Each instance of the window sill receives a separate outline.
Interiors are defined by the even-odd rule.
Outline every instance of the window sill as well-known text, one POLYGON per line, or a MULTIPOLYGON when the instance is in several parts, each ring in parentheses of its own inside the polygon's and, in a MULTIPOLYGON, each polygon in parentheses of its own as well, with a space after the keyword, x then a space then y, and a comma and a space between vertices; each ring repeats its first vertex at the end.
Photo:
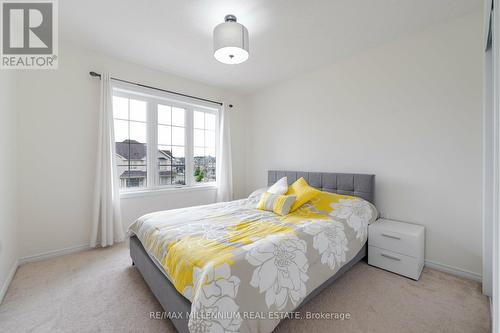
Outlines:
POLYGON ((120 193, 120 198, 123 199, 148 196, 154 196, 166 194, 170 194, 184 192, 203 191, 214 190, 218 189, 216 184, 205 184, 207 185, 202 185, 188 186, 178 187, 164 188, 143 190, 129 191, 125 191, 120 193))

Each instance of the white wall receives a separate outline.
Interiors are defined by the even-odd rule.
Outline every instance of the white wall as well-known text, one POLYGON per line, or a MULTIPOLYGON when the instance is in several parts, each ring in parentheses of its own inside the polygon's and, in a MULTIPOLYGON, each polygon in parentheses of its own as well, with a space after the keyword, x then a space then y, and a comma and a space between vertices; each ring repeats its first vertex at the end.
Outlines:
POLYGON ((178 191, 174 191, 160 194, 152 193, 146 196, 128 197, 122 198, 122 211, 124 220, 124 224, 128 226, 132 222, 139 217, 149 212, 172 209, 197 205, 214 203, 216 200, 216 189, 206 189, 191 188, 178 191))
MULTIPOLYGON (((61 43, 59 70, 49 71, 27 71, 19 74, 24 98, 19 100, 19 112, 20 130, 18 134, 19 206, 21 257, 32 256, 46 252, 89 244, 96 155, 95 153, 99 96, 99 81, 87 73, 92 70, 99 72, 108 71, 114 76, 188 94, 226 101, 235 105, 231 112, 232 130, 234 138, 233 154, 237 181, 235 185, 237 197, 244 186, 244 165, 245 147, 239 145, 244 139, 240 129, 243 125, 239 97, 228 92, 171 75, 82 50, 66 43, 61 43)), ((214 202, 214 189, 180 194, 169 193, 153 197, 123 199, 124 228, 141 214, 152 211, 214 202)))
POLYGON ((3 71, 0 74, 0 174, 3 178, 0 182, 0 303, 5 293, 9 281, 15 269, 18 253, 18 243, 16 207, 16 147, 17 145, 15 137, 17 128, 16 114, 14 104, 14 90, 15 84, 13 72, 3 71))
POLYGON ((249 123, 247 170, 247 192, 266 183, 266 170, 271 169, 369 173, 376 174, 376 204, 384 216, 426 225, 426 259, 481 275, 481 165, 482 87, 482 12, 478 11, 467 16, 434 26, 428 30, 366 51, 359 55, 266 89, 252 96, 250 104, 249 123))

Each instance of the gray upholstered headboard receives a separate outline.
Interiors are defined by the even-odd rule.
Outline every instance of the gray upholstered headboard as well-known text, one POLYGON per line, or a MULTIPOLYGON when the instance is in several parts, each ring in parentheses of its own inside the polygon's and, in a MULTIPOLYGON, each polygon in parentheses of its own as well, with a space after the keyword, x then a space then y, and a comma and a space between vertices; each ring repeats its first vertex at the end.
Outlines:
POLYGON ((361 174, 335 173, 311 172, 283 171, 271 170, 268 173, 268 186, 272 185, 275 182, 282 177, 287 176, 289 185, 302 176, 308 182, 310 186, 314 187, 323 191, 360 197, 374 204, 375 182, 375 175, 361 174))

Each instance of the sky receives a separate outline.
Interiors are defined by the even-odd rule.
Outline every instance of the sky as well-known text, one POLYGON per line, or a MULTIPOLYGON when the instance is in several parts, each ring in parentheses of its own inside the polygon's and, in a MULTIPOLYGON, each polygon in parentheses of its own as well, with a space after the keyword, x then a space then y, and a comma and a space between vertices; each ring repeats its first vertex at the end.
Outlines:
MULTIPOLYGON (((147 102, 123 97, 113 96, 113 106, 115 137, 115 142, 122 142, 128 139, 137 141, 143 143, 147 143, 147 102)), ((186 115, 186 110, 166 105, 158 104, 157 112, 158 126, 158 148, 164 150, 169 150, 173 152, 174 157, 185 157, 186 115)), ((215 156, 215 146, 216 140, 215 135, 216 123, 215 114, 207 113, 200 111, 193 111, 193 134, 194 156, 215 156)))

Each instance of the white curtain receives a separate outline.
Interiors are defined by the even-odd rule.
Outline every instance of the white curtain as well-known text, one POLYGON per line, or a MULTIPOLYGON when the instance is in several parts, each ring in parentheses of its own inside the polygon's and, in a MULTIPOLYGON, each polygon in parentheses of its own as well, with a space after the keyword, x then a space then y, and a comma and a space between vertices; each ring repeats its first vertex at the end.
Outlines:
POLYGON ((97 154, 97 163, 93 219, 93 223, 90 246, 95 247, 99 245, 103 247, 110 246, 116 242, 120 242, 124 240, 124 234, 121 219, 119 188, 115 156, 115 147, 113 118, 112 101, 112 89, 110 76, 106 73, 102 73, 101 78, 101 91, 99 117, 98 139, 97 154))
POLYGON ((232 163, 231 152, 231 145, 230 124, 228 112, 223 104, 220 111, 219 124, 219 154, 217 162, 217 173, 216 177, 218 185, 217 194, 217 202, 230 201, 233 199, 232 163))

